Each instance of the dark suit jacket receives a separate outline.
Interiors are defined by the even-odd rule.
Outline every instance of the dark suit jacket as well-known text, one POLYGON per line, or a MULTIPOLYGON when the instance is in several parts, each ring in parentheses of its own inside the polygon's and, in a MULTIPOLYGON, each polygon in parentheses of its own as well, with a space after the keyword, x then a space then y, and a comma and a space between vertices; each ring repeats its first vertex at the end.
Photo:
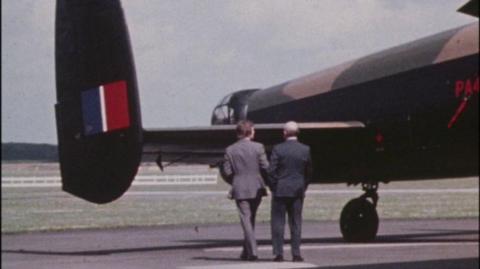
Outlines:
POLYGON ((245 139, 241 139, 231 145, 226 150, 224 159, 222 175, 227 182, 232 185, 232 194, 234 199, 238 200, 255 198, 264 193, 266 186, 263 177, 267 175, 268 162, 264 147, 262 144, 245 139))
POLYGON ((303 197, 312 176, 312 165, 309 146, 303 144, 295 140, 287 140, 284 142, 273 147, 270 160, 269 173, 269 183, 274 197, 303 197))

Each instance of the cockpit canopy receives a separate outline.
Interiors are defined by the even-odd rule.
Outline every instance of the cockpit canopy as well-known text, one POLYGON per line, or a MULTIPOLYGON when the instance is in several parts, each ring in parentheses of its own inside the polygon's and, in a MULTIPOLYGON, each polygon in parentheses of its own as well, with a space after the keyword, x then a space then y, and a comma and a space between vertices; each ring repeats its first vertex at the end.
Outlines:
POLYGON ((223 98, 214 109, 211 120, 211 125, 235 124, 239 121, 247 118, 248 99, 251 94, 260 89, 247 89, 245 90, 241 90, 228 95, 223 98))

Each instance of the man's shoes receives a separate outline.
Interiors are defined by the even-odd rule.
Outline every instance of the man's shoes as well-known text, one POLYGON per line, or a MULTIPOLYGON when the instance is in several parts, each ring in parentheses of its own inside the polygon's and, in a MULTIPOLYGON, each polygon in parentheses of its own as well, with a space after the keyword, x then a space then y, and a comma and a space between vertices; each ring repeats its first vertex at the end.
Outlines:
POLYGON ((244 261, 254 261, 258 260, 258 256, 253 256, 253 255, 251 256, 246 254, 242 252, 241 256, 240 254, 240 259, 244 261))
POLYGON ((293 257, 292 261, 295 262, 303 262, 304 261, 303 257, 299 256, 293 256, 293 257))
POLYGON ((283 262, 284 260, 283 256, 282 255, 278 255, 272 260, 275 262, 283 262))

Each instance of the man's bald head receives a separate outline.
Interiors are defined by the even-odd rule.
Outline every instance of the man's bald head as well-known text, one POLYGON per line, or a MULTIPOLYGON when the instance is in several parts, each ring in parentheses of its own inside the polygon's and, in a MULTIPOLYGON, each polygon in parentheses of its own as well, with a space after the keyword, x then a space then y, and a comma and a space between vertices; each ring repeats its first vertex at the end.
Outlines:
POLYGON ((289 121, 284 125, 284 129, 283 130, 285 138, 297 136, 299 132, 299 128, 297 123, 293 121, 289 121))

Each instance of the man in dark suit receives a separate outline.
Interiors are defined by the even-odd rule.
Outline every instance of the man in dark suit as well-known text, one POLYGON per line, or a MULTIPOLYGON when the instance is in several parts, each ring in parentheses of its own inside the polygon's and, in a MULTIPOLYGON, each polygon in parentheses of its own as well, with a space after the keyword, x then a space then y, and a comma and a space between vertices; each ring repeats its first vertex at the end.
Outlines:
POLYGON ((259 207, 262 197, 266 195, 266 186, 264 181, 267 176, 268 161, 266 155, 264 147, 262 144, 252 141, 255 133, 253 123, 249 121, 240 121, 237 125, 236 129, 238 141, 227 148, 224 158, 222 176, 227 182, 232 185, 232 197, 236 202, 244 234, 244 241, 243 250, 240 258, 243 260, 248 260, 252 261, 257 260, 257 245, 255 235, 255 219, 258 207, 259 207))
POLYGON ((312 175, 312 165, 309 146, 303 144, 297 141, 297 136, 299 129, 297 123, 290 121, 285 124, 283 132, 285 140, 283 143, 277 145, 273 148, 270 160, 269 175, 270 177, 269 182, 272 193, 271 224, 273 252, 275 256, 274 261, 283 262, 283 254, 285 215, 287 212, 291 237, 291 250, 294 261, 303 261, 300 251, 303 202, 306 190, 312 175))

